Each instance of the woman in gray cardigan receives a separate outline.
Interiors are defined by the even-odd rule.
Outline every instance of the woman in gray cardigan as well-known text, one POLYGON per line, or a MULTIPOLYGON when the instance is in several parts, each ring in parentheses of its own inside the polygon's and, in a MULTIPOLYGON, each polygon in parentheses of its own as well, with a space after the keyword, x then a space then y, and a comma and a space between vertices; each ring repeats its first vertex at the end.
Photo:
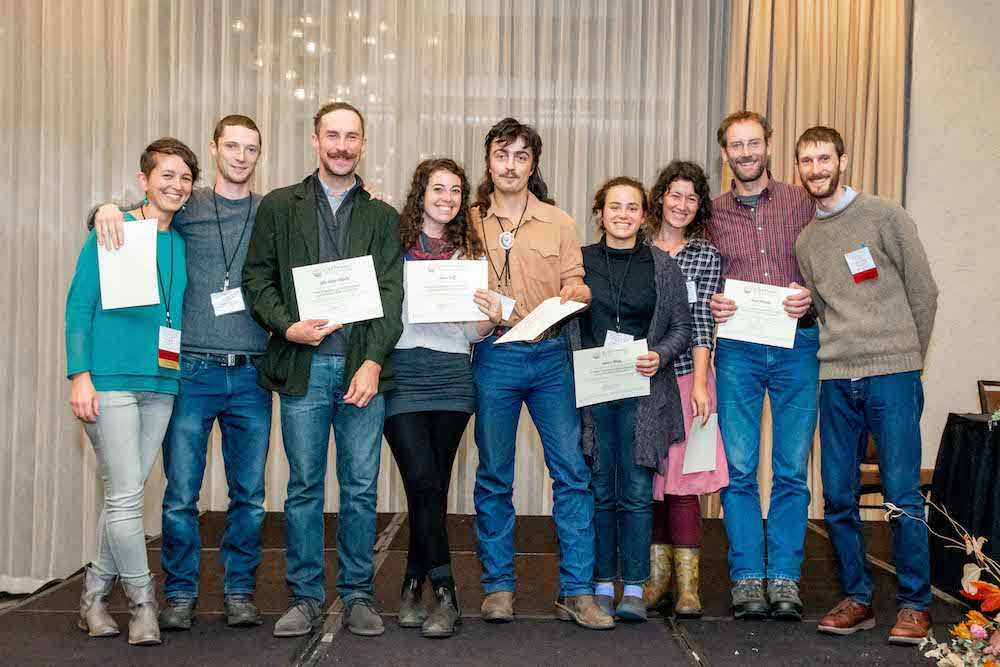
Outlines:
POLYGON ((597 601, 610 615, 613 602, 613 583, 620 575, 626 590, 613 614, 624 621, 646 621, 642 587, 649 575, 649 553, 652 522, 652 478, 670 445, 685 438, 682 408, 671 361, 687 349, 692 328, 684 278, 673 259, 657 248, 643 243, 640 234, 649 208, 645 191, 640 182, 623 176, 607 181, 596 193, 592 210, 602 236, 600 242, 583 248, 585 279, 594 296, 589 310, 574 322, 571 338, 575 349, 613 345, 621 341, 646 339, 648 352, 636 358, 636 371, 650 379, 650 396, 605 402, 583 409, 583 449, 593 458, 594 472, 597 601))

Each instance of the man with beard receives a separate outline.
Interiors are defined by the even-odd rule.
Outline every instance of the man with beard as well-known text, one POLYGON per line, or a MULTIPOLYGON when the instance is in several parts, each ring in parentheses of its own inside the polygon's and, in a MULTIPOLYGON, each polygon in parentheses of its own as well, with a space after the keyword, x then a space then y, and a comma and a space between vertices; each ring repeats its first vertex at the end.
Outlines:
MULTIPOLYGON (((722 256, 724 277, 800 290, 784 302, 785 313, 799 320, 793 349, 719 338, 716 351, 718 411, 729 469, 729 486, 720 491, 729 545, 729 560, 734 617, 801 620, 802 604, 798 591, 808 510, 807 462, 816 426, 818 367, 816 356, 818 337, 809 295, 795 258, 794 245, 799 233, 813 218, 814 204, 802 188, 773 180, 767 168, 772 130, 765 117, 747 111, 732 113, 722 121, 717 133, 721 155, 734 173, 731 190, 713 200, 712 239, 722 256), (772 419, 772 460, 773 482, 765 534, 758 485, 758 472, 762 406, 765 391, 769 397, 772 419)), ((735 312, 735 302, 718 293, 712 297, 712 313, 717 322, 724 322, 735 312)))
MULTIPOLYGON (((196 188, 184 208, 175 215, 172 225, 186 242, 188 281, 184 299, 180 386, 162 448, 166 485, 162 511, 163 545, 161 562, 164 570, 166 603, 158 617, 162 630, 186 630, 191 627, 197 599, 201 548, 197 505, 205 471, 208 437, 215 421, 219 421, 230 501, 221 548, 224 576, 224 607, 229 626, 254 626, 263 622, 253 600, 256 570, 261 560, 261 527, 264 516, 265 466, 268 453, 272 406, 270 393, 259 386, 253 360, 265 351, 268 335, 253 319, 243 304, 240 279, 251 231, 261 196, 251 193, 251 182, 261 151, 261 135, 253 119, 240 115, 228 115, 217 122, 210 147, 217 166, 214 188, 196 188)), ((117 206, 109 203, 97 211, 95 223, 100 245, 117 249, 123 242, 123 217, 117 206)))
MULTIPOLYGON (((920 375, 935 319, 938 292, 915 225, 907 212, 895 203, 839 185, 848 163, 841 134, 831 128, 819 126, 806 130, 795 145, 799 176, 817 205, 816 220, 803 231, 796 243, 798 261, 813 296, 821 324, 819 355, 821 385, 819 402, 822 470, 825 517, 845 598, 819 621, 818 631, 843 635, 874 627, 871 572, 866 559, 858 505, 859 467, 871 432, 877 449, 885 499, 913 517, 923 517, 923 499, 920 493, 922 387, 920 375)), ((902 519, 893 525, 894 553, 898 584, 896 621, 889 634, 889 643, 920 644, 930 628, 929 550, 927 528, 920 520, 902 519)))
POLYGON ((290 470, 285 513, 287 543, 286 578, 292 598, 288 609, 275 625, 274 635, 281 637, 305 635, 323 624, 325 592, 324 561, 324 491, 331 423, 335 434, 340 507, 337 531, 338 567, 336 590, 344 606, 347 629, 357 635, 372 636, 384 633, 383 621, 374 608, 373 551, 376 534, 376 493, 385 405, 383 392, 392 386, 393 373, 389 357, 401 333, 402 265, 397 212, 388 205, 372 199, 355 172, 365 148, 364 119, 352 105, 339 102, 324 105, 315 115, 312 141, 320 167, 300 183, 271 192, 262 200, 243 272, 244 290, 254 317, 272 333, 268 348, 257 364, 262 386, 279 392, 283 443, 290 470), (300 320, 292 274, 293 267, 371 255, 374 264, 384 316, 346 326, 325 320, 300 320))

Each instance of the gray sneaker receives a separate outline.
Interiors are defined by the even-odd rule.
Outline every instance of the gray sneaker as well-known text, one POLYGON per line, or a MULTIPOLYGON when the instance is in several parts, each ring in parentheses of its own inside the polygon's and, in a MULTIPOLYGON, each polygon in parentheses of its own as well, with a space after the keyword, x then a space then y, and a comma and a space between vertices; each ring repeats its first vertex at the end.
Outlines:
POLYGON ((373 601, 365 598, 360 598, 348 602, 345 612, 347 629, 353 634, 360 636, 377 636, 384 634, 384 627, 383 620, 375 609, 373 601))
POLYGON ((798 621, 802 620, 803 605, 799 595, 799 590, 797 582, 786 579, 768 579, 767 592, 770 603, 770 615, 774 620, 798 621))
POLYGON ((165 605, 158 615, 158 624, 161 630, 176 631, 185 631, 191 628, 194 616, 194 611, 197 599, 191 598, 170 599, 168 598, 165 605))
POLYGON ((243 594, 233 594, 224 596, 224 610, 228 627, 245 627, 258 626, 262 624, 263 620, 259 611, 255 605, 251 595, 243 594))
POLYGON ((274 627, 273 633, 274 637, 294 637, 308 634, 323 626, 323 612, 319 601, 307 598, 294 599, 283 615, 279 618, 274 627))
POLYGON ((752 578, 735 581, 731 590, 733 605, 733 614, 736 619, 763 619, 767 617, 769 610, 768 603, 764 593, 763 579, 752 578))

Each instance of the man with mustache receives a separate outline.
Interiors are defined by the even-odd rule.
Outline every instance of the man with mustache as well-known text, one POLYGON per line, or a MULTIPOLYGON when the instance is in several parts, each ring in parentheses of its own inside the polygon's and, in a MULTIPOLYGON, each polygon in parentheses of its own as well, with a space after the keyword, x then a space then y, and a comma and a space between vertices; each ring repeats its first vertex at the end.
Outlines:
MULTIPOLYGON (((729 546, 729 560, 734 617, 761 618, 768 616, 782 620, 801 620, 802 604, 798 591, 808 510, 807 462, 816 427, 818 367, 816 359, 819 338, 811 308, 811 299, 795 258, 795 242, 802 229, 812 220, 815 205, 802 188, 773 180, 768 170, 771 128, 766 118, 748 110, 727 115, 716 132, 721 155, 734 174, 731 190, 713 200, 712 239, 723 259, 723 277, 798 289, 784 304, 786 314, 799 320, 793 348, 789 349, 719 338, 716 349, 718 413, 729 467, 729 486, 720 491, 729 546), (773 482, 765 534, 758 487, 758 472, 762 405, 765 391, 769 397, 772 419, 772 460, 773 482)), ((712 297, 712 312, 716 322, 724 322, 735 312, 735 302, 718 293, 712 297)))
MULTIPOLYGON (((822 472, 825 518, 836 557, 838 576, 846 597, 819 621, 819 632, 844 635, 874 627, 871 572, 866 559, 858 505, 859 470, 870 432, 876 444, 885 499, 913 517, 923 517, 923 499, 920 493, 922 386, 920 377, 935 318, 938 292, 916 226, 907 212, 896 203, 854 190, 840 182, 848 163, 843 139, 835 129, 819 126, 806 130, 795 145, 799 176, 817 206, 815 221, 804 230, 796 242, 797 259, 813 296, 821 325, 819 354, 821 386, 819 399, 822 472)), ((898 584, 896 621, 889 634, 889 643, 918 644, 927 636, 931 620, 928 610, 931 598, 928 534, 922 521, 903 518, 893 525, 894 553, 898 584)))
MULTIPOLYGON (((159 626, 165 630, 188 630, 192 625, 198 594, 201 544, 198 521, 198 501, 204 478, 209 433, 218 419, 230 501, 220 550, 224 567, 224 609, 229 626, 255 626, 263 622, 253 600, 256 572, 261 559, 261 528, 264 517, 265 471, 271 425, 272 395, 258 385, 253 359, 265 351, 268 335, 253 319, 242 303, 240 275, 261 196, 251 192, 251 183, 261 152, 261 134, 254 120, 234 113, 217 122, 210 146, 217 167, 214 186, 197 188, 171 224, 185 240, 188 284, 185 292, 179 390, 163 444, 163 464, 167 482, 162 507, 163 545, 161 563, 164 570, 166 603, 159 613, 159 626)), ((118 248, 123 244, 123 215, 113 203, 100 207, 94 219, 99 242, 103 247, 118 248)))
POLYGON ((285 513, 287 542, 286 575, 292 602, 273 628, 275 637, 300 636, 322 626, 326 592, 324 572, 324 489, 331 423, 335 434, 340 506, 337 531, 338 566, 337 593, 344 604, 347 629, 356 635, 372 636, 384 633, 383 623, 374 606, 373 551, 376 534, 376 490, 385 407, 383 391, 392 387, 393 373, 389 356, 401 334, 402 265, 397 211, 368 195, 355 171, 366 147, 363 115, 349 103, 335 102, 325 105, 315 114, 312 141, 319 163, 318 169, 298 184, 272 191, 261 202, 243 273, 244 292, 255 318, 272 333, 267 350, 257 363, 262 387, 280 392, 282 439, 290 468, 285 513), (300 319, 291 268, 368 255, 374 260, 384 317, 343 326, 335 321, 300 319))

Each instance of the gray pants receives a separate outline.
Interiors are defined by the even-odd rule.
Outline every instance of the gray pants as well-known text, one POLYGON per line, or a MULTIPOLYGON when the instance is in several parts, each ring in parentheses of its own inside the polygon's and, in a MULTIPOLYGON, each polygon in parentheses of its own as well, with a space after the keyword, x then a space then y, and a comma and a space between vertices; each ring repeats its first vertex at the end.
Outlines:
POLYGON ((93 445, 104 486, 104 503, 98 526, 99 555, 94 567, 101 576, 108 577, 117 575, 125 582, 141 587, 151 580, 147 557, 143 519, 143 503, 144 483, 159 453, 172 411, 174 395, 149 392, 108 391, 98 393, 100 413, 95 423, 85 423, 85 430, 93 445))

